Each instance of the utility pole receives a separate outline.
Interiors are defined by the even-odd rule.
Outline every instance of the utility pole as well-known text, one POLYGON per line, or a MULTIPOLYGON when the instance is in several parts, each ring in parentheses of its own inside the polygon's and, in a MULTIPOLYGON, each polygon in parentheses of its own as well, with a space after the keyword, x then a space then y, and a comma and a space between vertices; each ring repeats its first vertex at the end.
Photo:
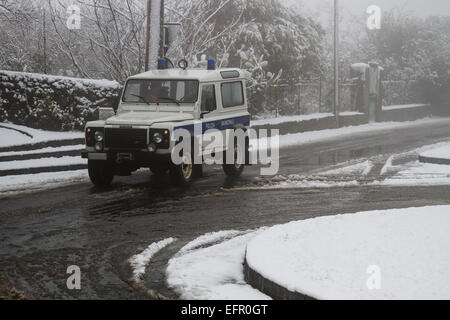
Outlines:
POLYGON ((151 70, 156 68, 158 58, 164 56, 163 47, 163 31, 164 17, 164 0, 147 0, 147 12, 146 35, 146 44, 145 67, 145 71, 151 70))
POLYGON ((339 129, 340 123, 339 115, 340 113, 339 86, 339 6, 339 0, 334 0, 334 111, 336 119, 336 124, 339 129))
POLYGON ((43 15, 43 61, 43 70, 44 74, 47 74, 47 37, 46 18, 46 12, 44 8, 43 15))

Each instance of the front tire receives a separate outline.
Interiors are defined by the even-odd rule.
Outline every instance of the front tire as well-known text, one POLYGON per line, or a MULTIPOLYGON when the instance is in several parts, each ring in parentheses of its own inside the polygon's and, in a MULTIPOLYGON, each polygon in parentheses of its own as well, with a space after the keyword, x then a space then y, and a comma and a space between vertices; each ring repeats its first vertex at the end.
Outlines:
POLYGON ((91 182, 96 186, 101 187, 109 186, 114 178, 114 164, 110 161, 100 161, 88 160, 88 171, 91 182))
POLYGON ((159 176, 164 176, 167 172, 168 168, 167 165, 152 165, 151 167, 150 165, 150 170, 154 175, 159 176))
POLYGON ((182 163, 179 165, 172 164, 169 169, 170 173, 171 180, 178 185, 187 185, 194 181, 196 176, 197 166, 193 162, 194 160, 190 153, 186 153, 182 158, 182 163))

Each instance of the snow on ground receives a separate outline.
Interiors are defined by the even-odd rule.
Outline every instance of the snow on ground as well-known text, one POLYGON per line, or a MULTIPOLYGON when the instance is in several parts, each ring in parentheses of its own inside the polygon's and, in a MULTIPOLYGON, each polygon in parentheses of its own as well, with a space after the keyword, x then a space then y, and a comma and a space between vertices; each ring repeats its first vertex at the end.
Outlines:
POLYGON ((450 185, 450 165, 443 165, 424 163, 417 161, 403 165, 390 167, 390 171, 398 171, 384 180, 372 183, 376 185, 397 186, 427 186, 446 185, 450 185))
POLYGON ((383 106, 383 111, 397 110, 402 109, 414 108, 430 106, 426 104, 409 104, 407 105, 399 105, 383 106))
POLYGON ((288 122, 298 122, 312 120, 316 120, 329 117, 335 116, 331 113, 313 113, 315 114, 304 115, 282 116, 275 118, 264 119, 256 120, 252 120, 251 122, 251 126, 274 125, 275 125, 288 122))
POLYGON ((84 132, 57 132, 34 129, 24 126, 7 123, 0 123, 0 132, 1 136, 0 143, 0 147, 5 147, 16 146, 26 144, 31 144, 50 141, 56 141, 74 139, 84 138, 84 132), (28 135, 18 132, 20 131, 26 132, 28 135))
POLYGON ((318 299, 450 299, 450 206, 431 207, 387 210, 318 218, 276 226, 256 235, 247 244, 247 260, 251 268, 265 277, 291 290, 299 292, 318 299))
POLYGON ((69 146, 53 147, 48 147, 36 150, 22 151, 0 152, 0 159, 1 157, 14 156, 19 156, 37 154, 45 154, 59 152, 70 151, 74 151, 81 150, 85 148, 85 145, 67 145, 69 146))
POLYGON ((433 158, 450 159, 450 143, 445 143, 447 144, 441 144, 439 147, 433 148, 431 150, 423 152, 421 155, 425 157, 433 158))
MULTIPOLYGON (((311 120, 317 120, 325 118, 334 117, 334 113, 313 113, 315 114, 302 115, 282 116, 274 118, 260 119, 251 121, 251 126, 275 125, 290 122, 299 122, 311 120)), ((349 116, 362 115, 365 113, 349 111, 347 112, 341 112, 340 115, 343 116, 349 116)))
POLYGON ((201 237, 186 245, 185 248, 191 248, 188 250, 182 250, 169 261, 166 273, 168 285, 178 293, 182 299, 205 300, 259 300, 268 299, 270 298, 245 283, 243 271, 243 265, 245 254, 245 247, 247 242, 263 230, 253 232, 242 233, 237 231, 223 231, 219 233, 212 233, 201 237), (233 238, 223 241, 217 244, 218 239, 222 239, 234 235, 238 235, 233 238), (211 246, 205 247, 208 243, 211 246))
POLYGON ((149 247, 139 254, 132 256, 129 260, 131 266, 133 270, 133 274, 134 280, 138 282, 142 280, 142 277, 145 273, 145 268, 150 262, 153 256, 161 250, 172 243, 177 240, 174 238, 168 238, 155 243, 152 243, 149 247))
POLYGON ((88 181, 88 174, 87 170, 74 170, 76 171, 53 172, 24 175, 4 176, 0 177, 0 193, 10 193, 26 191, 30 191, 48 188, 55 187, 70 183, 84 181, 88 181))
MULTIPOLYGON (((284 148, 297 145, 301 145, 344 137, 358 134, 376 132, 394 129, 398 129, 412 127, 419 125, 431 125, 441 123, 447 123, 450 121, 446 118, 427 118, 419 120, 406 122, 388 122, 374 123, 357 126, 352 126, 335 129, 330 129, 315 131, 277 136, 279 138, 280 148, 284 148)), ((267 144, 269 139, 262 138, 258 140, 252 139, 250 144, 254 145, 257 141, 259 145, 258 149, 267 149, 267 144)), ((276 142, 273 138, 272 142, 276 142)))
POLYGON ((12 130, 0 127, 0 147, 2 147, 12 145, 19 145, 31 143, 32 139, 28 136, 19 132, 12 130))
POLYGON ((87 164, 87 159, 82 159, 81 156, 65 156, 58 158, 54 157, 35 159, 14 161, 0 162, 0 171, 7 170, 19 169, 34 168, 44 167, 63 166, 87 164))
POLYGON ((374 165, 370 160, 366 160, 368 161, 358 163, 340 168, 323 172, 321 175, 338 175, 355 174, 359 175, 366 176, 370 173, 374 166, 374 165))
POLYGON ((229 231, 223 231, 208 233, 199 237, 185 245, 184 247, 179 250, 178 254, 184 254, 195 249, 201 248, 206 245, 211 245, 212 243, 219 242, 235 237, 244 233, 240 231, 231 230, 229 231))

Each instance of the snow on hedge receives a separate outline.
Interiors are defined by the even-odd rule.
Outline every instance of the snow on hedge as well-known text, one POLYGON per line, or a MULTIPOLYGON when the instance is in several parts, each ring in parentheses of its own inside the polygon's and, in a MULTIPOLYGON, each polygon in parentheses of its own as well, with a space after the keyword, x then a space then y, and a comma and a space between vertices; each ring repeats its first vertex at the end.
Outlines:
POLYGON ((51 130, 67 130, 82 129, 86 121, 93 120, 98 117, 98 107, 112 107, 119 94, 121 88, 120 84, 114 81, 102 80, 81 79, 58 76, 7 71, 0 70, 0 122, 7 120, 19 124, 51 130))

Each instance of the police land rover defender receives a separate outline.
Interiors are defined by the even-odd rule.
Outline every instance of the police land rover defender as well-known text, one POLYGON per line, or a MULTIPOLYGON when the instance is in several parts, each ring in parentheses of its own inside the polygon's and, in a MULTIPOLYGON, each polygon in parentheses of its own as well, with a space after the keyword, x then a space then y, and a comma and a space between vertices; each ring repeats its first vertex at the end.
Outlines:
MULTIPOLYGON (((85 127, 86 148, 81 157, 88 159, 88 168, 90 179, 96 186, 105 186, 111 183, 115 175, 126 176, 140 168, 149 168, 155 174, 164 174, 168 171, 173 181, 184 185, 194 180, 201 172, 202 165, 194 162, 191 155, 184 154, 181 163, 175 164, 172 160, 171 153, 180 141, 173 138, 178 130, 183 129, 193 133, 195 128, 200 128, 200 134, 194 135, 192 139, 204 139, 207 129, 214 129, 224 135, 237 130, 246 131, 250 124, 246 95, 244 71, 237 69, 215 69, 214 60, 209 60, 206 69, 187 69, 187 61, 179 63, 180 68, 167 68, 167 61, 161 58, 158 62, 158 69, 133 76, 127 80, 115 115, 105 120, 88 122, 85 127)), ((239 176, 242 172, 245 164, 237 161, 230 163, 226 161, 223 165, 224 172, 230 176, 239 176)), ((223 153, 230 149, 227 139, 223 139, 223 153)), ((199 153, 203 156, 208 152, 203 145, 199 153)), ((245 152, 248 152, 248 136, 245 145, 245 152)))

